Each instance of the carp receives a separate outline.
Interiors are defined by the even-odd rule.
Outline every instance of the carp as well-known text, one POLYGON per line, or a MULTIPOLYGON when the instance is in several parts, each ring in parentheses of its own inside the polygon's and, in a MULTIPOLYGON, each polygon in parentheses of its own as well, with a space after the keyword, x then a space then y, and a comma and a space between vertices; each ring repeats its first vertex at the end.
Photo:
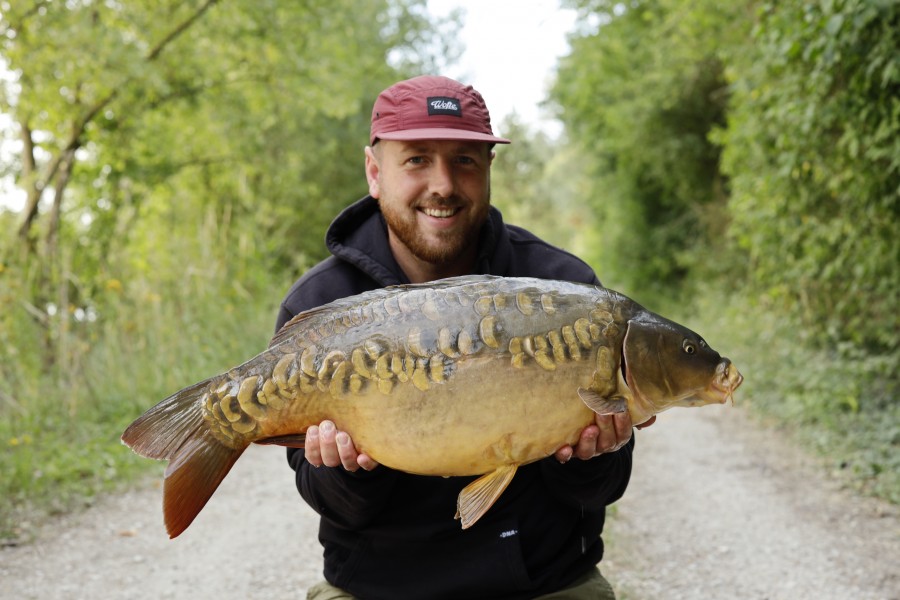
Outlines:
POLYGON ((388 287, 339 300, 297 315, 274 336, 268 349, 239 366, 176 392, 143 414, 126 429, 121 440, 141 456, 169 460, 164 479, 164 520, 170 538, 180 535, 196 517, 244 450, 252 443, 303 447, 305 430, 327 418, 349 434, 358 449, 387 467, 415 474, 441 476, 481 476, 461 490, 456 507, 463 529, 472 526, 492 505, 512 479, 518 466, 553 455, 561 446, 574 444, 595 415, 628 411, 635 426, 667 408, 726 402, 744 379, 736 368, 691 330, 651 312, 622 294, 596 285, 526 278, 463 276, 422 284, 388 287))

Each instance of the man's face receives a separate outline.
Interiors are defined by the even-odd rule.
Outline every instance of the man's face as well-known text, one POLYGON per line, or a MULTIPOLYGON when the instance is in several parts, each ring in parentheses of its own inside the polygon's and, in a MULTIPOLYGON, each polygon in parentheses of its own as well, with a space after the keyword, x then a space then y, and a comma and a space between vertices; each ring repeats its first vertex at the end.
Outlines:
POLYGON ((487 143, 451 141, 397 141, 381 140, 372 148, 366 148, 366 172, 371 196, 377 199, 390 231, 392 249, 395 253, 410 254, 417 259, 433 265, 449 266, 471 255, 481 226, 487 217, 490 200, 489 170, 493 155, 487 143))

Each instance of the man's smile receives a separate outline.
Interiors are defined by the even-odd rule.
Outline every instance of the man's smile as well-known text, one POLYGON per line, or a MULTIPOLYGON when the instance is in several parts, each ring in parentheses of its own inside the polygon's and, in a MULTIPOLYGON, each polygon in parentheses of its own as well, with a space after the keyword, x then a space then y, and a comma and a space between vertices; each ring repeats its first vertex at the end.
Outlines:
POLYGON ((451 217, 457 213, 461 209, 457 208, 433 208, 425 207, 420 209, 423 213, 430 217, 439 218, 447 218, 451 217))

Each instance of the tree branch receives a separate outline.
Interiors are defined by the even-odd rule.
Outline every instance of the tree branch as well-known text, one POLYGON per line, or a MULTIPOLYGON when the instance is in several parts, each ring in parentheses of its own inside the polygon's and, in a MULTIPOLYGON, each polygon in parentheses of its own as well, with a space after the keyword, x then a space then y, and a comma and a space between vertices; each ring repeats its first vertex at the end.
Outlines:
POLYGON ((61 218, 61 207, 63 196, 74 166, 74 149, 63 153, 63 159, 61 168, 58 173, 54 190, 53 204, 45 239, 47 256, 51 257, 57 255, 58 245, 58 235, 61 218))
POLYGON ((25 123, 20 123, 21 139, 23 143, 22 162, 22 174, 20 180, 27 194, 24 219, 19 229, 18 233, 21 238, 26 238, 31 226, 37 214, 39 202, 42 194, 43 186, 42 182, 38 180, 34 150, 34 143, 30 127, 25 123))
POLYGON ((203 15, 210 7, 218 2, 218 0, 207 0, 197 11, 173 30, 154 47, 146 57, 147 61, 152 61, 156 59, 166 46, 179 36, 203 15))
MULTIPOLYGON (((72 136, 64 152, 73 151, 80 146, 80 138, 83 134, 86 127, 96 116, 100 112, 116 98, 119 92, 132 78, 129 77, 92 106, 88 110, 73 128, 72 136)), ((197 9, 195 13, 190 16, 171 31, 144 57, 147 62, 155 61, 165 48, 183 33, 201 17, 212 5, 216 4, 219 0, 208 0, 197 9)), ((48 177, 45 181, 49 181, 48 177)))
MULTIPOLYGON (((81 146, 81 139, 88 124, 118 96, 119 91, 133 78, 129 77, 94 104, 73 124, 71 135, 64 149, 59 152, 47 166, 43 177, 38 178, 34 175, 33 185, 29 187, 28 197, 24 219, 19 229, 19 236, 26 239, 37 215, 39 202, 44 187, 55 177, 62 162, 68 156, 74 156, 74 152, 81 146)), ((159 42, 152 49, 144 59, 149 62, 156 60, 165 48, 202 17, 201 16, 219 0, 206 0, 195 12, 171 31, 159 42)), ((33 151, 33 142, 30 131, 23 126, 23 141, 26 131, 28 140, 25 144, 30 144, 33 151)), ((34 158, 32 154, 32 172, 34 172, 34 158)), ((60 202, 62 198, 56 198, 54 202, 60 202)))

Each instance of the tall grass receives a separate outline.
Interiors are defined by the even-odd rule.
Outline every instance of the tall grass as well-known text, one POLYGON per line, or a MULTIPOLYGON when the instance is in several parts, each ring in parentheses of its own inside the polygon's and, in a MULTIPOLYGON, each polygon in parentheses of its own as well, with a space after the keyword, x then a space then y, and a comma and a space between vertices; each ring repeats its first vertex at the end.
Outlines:
POLYGON ((285 282, 252 293, 236 286, 226 277, 157 288, 143 281, 110 286, 115 294, 95 321, 78 323, 72 329, 68 343, 73 354, 67 364, 41 369, 37 346, 21 342, 40 338, 39 327, 23 314, 16 332, 6 332, 6 336, 19 342, 15 349, 17 360, 0 370, 5 379, 0 407, 0 541, 15 544, 32 536, 33 525, 50 515, 90 505, 100 494, 123 486, 142 473, 163 467, 133 454, 119 439, 124 428, 150 406, 182 387, 238 364, 265 348, 272 333, 277 303, 285 289, 285 282))

